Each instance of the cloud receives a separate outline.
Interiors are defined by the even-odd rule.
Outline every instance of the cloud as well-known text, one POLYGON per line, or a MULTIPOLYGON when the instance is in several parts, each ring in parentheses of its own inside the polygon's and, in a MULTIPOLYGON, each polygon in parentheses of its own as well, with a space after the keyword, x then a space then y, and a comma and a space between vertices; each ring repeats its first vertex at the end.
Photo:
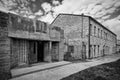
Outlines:
POLYGON ((102 17, 103 20, 107 19, 112 15, 107 15, 105 16, 102 17))
POLYGON ((117 8, 113 7, 109 9, 108 8, 107 13, 113 13, 116 9, 117 8))
POLYGON ((43 16, 40 18, 39 19, 39 20, 49 23, 51 23, 54 19, 51 13, 46 14, 48 15, 43 16))
POLYGON ((101 5, 98 5, 94 6, 94 7, 90 12, 90 14, 94 14, 93 15, 100 11, 103 7, 101 5))
POLYGON ((54 6, 57 6, 61 3, 59 1, 55 0, 53 0, 52 3, 54 6))
POLYGON ((119 7, 120 6, 120 2, 116 2, 114 5, 114 7, 119 7))
POLYGON ((38 19, 39 19, 43 21, 51 23, 59 13, 65 13, 76 14, 80 14, 85 13, 83 14, 91 16, 96 19, 100 22, 106 26, 107 26, 113 31, 118 34, 119 32, 120 34, 120 25, 119 27, 120 23, 120 14, 118 13, 116 14, 120 9, 119 10, 120 5, 120 1, 118 0, 32 0, 32 2, 31 2, 28 0, 30 2, 28 2, 25 0, 20 0, 22 4, 21 5, 17 4, 19 3, 19 0, 17 1, 18 3, 11 2, 14 0, 1 0, 0 2, 3 1, 4 3, 4 5, 0 3, 0 8, 2 8, 4 10, 5 7, 7 9, 16 8, 18 9, 14 9, 14 11, 19 12, 20 9, 21 11, 21 13, 29 14, 33 13, 35 14, 28 16, 31 18, 35 18, 37 15, 38 19), (4 8, 1 7, 2 5, 4 8), (27 7, 24 6, 29 6, 27 7), (12 5, 14 6, 11 6, 12 5), (14 7, 15 6, 17 7, 14 7))
POLYGON ((83 0, 64 0, 62 3, 62 5, 57 6, 52 9, 56 12, 55 13, 59 14, 60 13, 70 13, 74 11, 78 8, 81 6, 79 5, 82 5, 83 0))
POLYGON ((46 2, 41 5, 45 12, 49 12, 50 11, 52 7, 49 3, 46 2))
POLYGON ((113 19, 108 20, 103 23, 104 25, 109 27, 110 29, 111 30, 117 34, 119 39, 120 39, 120 19, 119 21, 120 17, 120 14, 119 16, 113 19))
POLYGON ((36 15, 43 15, 43 13, 40 9, 38 12, 34 13, 36 15))

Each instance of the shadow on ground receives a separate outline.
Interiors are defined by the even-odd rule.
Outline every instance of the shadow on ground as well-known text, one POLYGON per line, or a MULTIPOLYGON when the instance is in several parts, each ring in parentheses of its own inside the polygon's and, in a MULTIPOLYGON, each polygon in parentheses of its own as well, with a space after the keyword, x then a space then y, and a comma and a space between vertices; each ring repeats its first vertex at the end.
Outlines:
POLYGON ((71 75, 60 80, 120 80, 120 59, 114 62, 104 64, 89 68, 79 72, 71 75))

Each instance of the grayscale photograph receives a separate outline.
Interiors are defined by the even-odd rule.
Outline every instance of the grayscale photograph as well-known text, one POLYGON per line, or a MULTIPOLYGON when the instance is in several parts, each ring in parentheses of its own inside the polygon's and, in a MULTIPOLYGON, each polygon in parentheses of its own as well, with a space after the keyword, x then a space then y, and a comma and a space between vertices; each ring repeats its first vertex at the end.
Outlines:
POLYGON ((120 80, 120 0, 0 0, 0 80, 120 80))

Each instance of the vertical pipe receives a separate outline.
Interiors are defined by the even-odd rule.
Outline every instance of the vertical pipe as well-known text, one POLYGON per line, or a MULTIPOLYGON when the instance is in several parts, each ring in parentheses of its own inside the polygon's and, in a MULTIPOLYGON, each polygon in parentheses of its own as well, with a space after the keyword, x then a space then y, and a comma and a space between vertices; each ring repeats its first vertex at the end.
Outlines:
POLYGON ((88 47, 89 51, 88 49, 89 59, 90 57, 90 53, 91 55, 90 51, 91 53, 90 48, 90 36, 91 32, 90 28, 91 30, 90 21, 90 17, 88 17, 89 19, 89 28, 88 32, 89 30, 88 37, 88 47))
POLYGON ((49 62, 51 62, 52 58, 51 59, 52 55, 52 42, 50 40, 49 45, 49 62))
POLYGON ((82 22, 81 33, 81 38, 83 38, 83 13, 82 15, 82 22))

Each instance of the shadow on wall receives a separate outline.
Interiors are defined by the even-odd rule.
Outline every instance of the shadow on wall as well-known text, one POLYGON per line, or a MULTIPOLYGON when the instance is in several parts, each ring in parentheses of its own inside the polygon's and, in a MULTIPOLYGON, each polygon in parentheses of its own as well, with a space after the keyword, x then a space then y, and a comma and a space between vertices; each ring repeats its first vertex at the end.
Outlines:
POLYGON ((9 71, 9 73, 3 72, 0 71, 0 80, 7 80, 11 78, 12 76, 10 73, 9 71))

